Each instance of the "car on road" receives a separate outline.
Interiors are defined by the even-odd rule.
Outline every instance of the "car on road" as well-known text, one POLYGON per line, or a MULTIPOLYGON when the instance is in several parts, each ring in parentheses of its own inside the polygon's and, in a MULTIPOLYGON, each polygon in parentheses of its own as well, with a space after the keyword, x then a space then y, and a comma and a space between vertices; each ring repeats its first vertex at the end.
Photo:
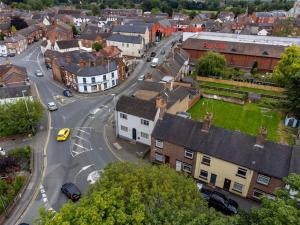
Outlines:
POLYGON ((0 156, 5 156, 6 154, 5 150, 1 147, 0 148, 0 156))
POLYGON ((231 199, 229 199, 222 193, 217 191, 213 191, 209 197, 208 204, 209 207, 212 207, 219 211, 220 211, 226 215, 233 215, 238 213, 238 203, 235 201, 231 199))
POLYGON ((71 91, 72 90, 66 89, 64 90, 63 91, 63 95, 67 97, 73 97, 73 95, 71 91))
POLYGON ((51 64, 48 64, 47 62, 46 66, 47 70, 52 69, 52 68, 51 64))
POLYGON ((27 223, 21 223, 18 225, 30 225, 27 223))
POLYGON ((14 57, 15 55, 15 53, 9 53, 8 52, 7 57, 14 57))
POLYGON ((157 58, 153 58, 150 65, 151 67, 155 68, 158 64, 159 59, 157 58))
POLYGON ((156 55, 156 53, 155 52, 151 52, 150 57, 155 57, 156 55))
POLYGON ((143 74, 138 77, 138 81, 144 81, 145 79, 145 74, 143 74))
POLYGON ((151 62, 151 57, 147 57, 146 61, 149 62, 151 62))
POLYGON ((41 70, 36 70, 35 73, 36 76, 39 77, 43 77, 43 72, 42 74, 41 70))
POLYGON ((164 55, 165 53, 165 49, 163 47, 160 52, 161 55, 164 55))
POLYGON ((58 108, 56 104, 54 103, 56 102, 49 102, 48 104, 47 102, 47 107, 49 111, 53 111, 58 110, 58 108))
POLYGON ((203 184, 201 183, 197 183, 198 190, 202 193, 203 198, 208 201, 210 196, 211 195, 213 191, 208 188, 203 184))
POLYGON ((81 193, 79 189, 75 184, 71 183, 66 183, 62 185, 61 189, 62 193, 63 193, 70 199, 74 202, 79 200, 81 196, 81 193))
POLYGON ((70 129, 68 128, 64 128, 60 130, 59 131, 56 138, 57 141, 63 141, 67 140, 67 139, 70 134, 70 129))

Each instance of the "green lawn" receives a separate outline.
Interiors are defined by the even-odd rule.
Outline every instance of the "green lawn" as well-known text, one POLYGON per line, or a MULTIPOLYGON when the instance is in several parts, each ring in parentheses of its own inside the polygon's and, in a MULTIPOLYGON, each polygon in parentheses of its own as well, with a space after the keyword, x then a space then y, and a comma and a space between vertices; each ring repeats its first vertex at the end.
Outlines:
POLYGON ((235 130, 255 136, 257 136, 259 129, 261 125, 265 125, 268 130, 268 134, 267 139, 273 141, 278 142, 279 138, 277 132, 280 121, 280 114, 277 112, 263 108, 261 108, 255 104, 247 104, 243 106, 235 104, 216 100, 206 99, 202 99, 196 103, 189 111, 191 114, 193 119, 197 120, 201 120, 204 118, 205 112, 213 112, 213 124, 216 126, 231 130, 235 130))
POLYGON ((266 90, 258 89, 254 88, 242 87, 238 87, 233 85, 225 84, 210 82, 201 82, 200 84, 212 87, 216 87, 232 89, 237 90, 249 92, 259 93, 262 94, 267 94, 269 95, 280 96, 284 94, 278 92, 266 90))

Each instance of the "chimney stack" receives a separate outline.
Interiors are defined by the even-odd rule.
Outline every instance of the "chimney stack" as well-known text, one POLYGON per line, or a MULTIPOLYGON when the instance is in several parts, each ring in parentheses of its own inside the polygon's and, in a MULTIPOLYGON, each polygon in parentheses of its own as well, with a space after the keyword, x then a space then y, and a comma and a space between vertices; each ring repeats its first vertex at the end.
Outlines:
POLYGON ((212 117, 213 117, 212 113, 206 112, 205 117, 203 122, 201 131, 204 132, 208 133, 212 122, 212 117))
POLYGON ((256 141, 255 147, 264 148, 265 138, 266 140, 267 135, 267 131, 266 127, 262 126, 260 129, 260 131, 256 141))
POLYGON ((85 63, 81 58, 79 61, 79 66, 80 68, 84 68, 85 64, 85 63))
POLYGON ((166 110, 166 105, 167 107, 166 101, 159 95, 158 97, 157 95, 156 102, 156 108, 158 108, 160 110, 159 115, 159 119, 162 119, 166 110))
POLYGON ((174 90, 173 89, 173 86, 174 82, 172 81, 168 81, 167 83, 166 81, 165 87, 170 91, 174 90))

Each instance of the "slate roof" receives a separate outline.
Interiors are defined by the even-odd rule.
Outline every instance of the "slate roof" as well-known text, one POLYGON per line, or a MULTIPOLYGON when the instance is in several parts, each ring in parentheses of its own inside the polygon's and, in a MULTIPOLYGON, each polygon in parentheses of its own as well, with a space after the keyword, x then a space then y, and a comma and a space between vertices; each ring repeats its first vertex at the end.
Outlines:
POLYGON ((38 31, 39 29, 37 26, 33 25, 30 26, 25 28, 18 31, 17 33, 22 35, 26 37, 28 35, 29 35, 34 32, 38 31))
POLYGON ((3 41, 6 43, 13 43, 18 42, 22 40, 26 39, 23 35, 17 34, 16 35, 8 38, 3 41))
POLYGON ((294 146, 293 149, 290 165, 290 169, 289 172, 292 173, 296 173, 300 174, 300 146, 294 146))
POLYGON ((287 176, 289 172, 289 166, 292 154, 292 147, 278 144, 268 141, 265 142, 264 148, 259 148, 254 146, 256 142, 256 137, 248 135, 246 135, 236 131, 230 131, 225 129, 212 126, 208 133, 202 132, 202 123, 188 119, 185 119, 174 115, 166 114, 163 119, 158 121, 153 131, 152 136, 154 138, 181 146, 196 152, 199 152, 242 166, 273 177, 282 178, 287 176))
POLYGON ((134 25, 126 24, 124 25, 117 25, 113 27, 112 32, 114 32, 119 33, 117 32, 124 33, 132 33, 145 34, 146 30, 147 30, 147 26, 145 25, 134 25))
POLYGON ((111 34, 106 32, 107 33, 99 33, 93 32, 95 33, 84 33, 80 35, 79 39, 88 40, 93 40, 91 41, 97 40, 95 39, 99 36, 104 39, 108 38, 111 34))
POLYGON ((9 30, 11 26, 11 23, 9 22, 4 22, 6 23, 1 23, 0 26, 0 30, 9 30))
POLYGON ((112 34, 111 36, 106 39, 110 41, 111 41, 127 43, 140 44, 142 44, 143 40, 144 39, 140 36, 132 36, 117 34, 112 34))
POLYGON ((0 99, 10 98, 21 97, 22 95, 22 91, 25 90, 27 91, 23 93, 25 94, 23 95, 27 96, 31 95, 30 86, 31 85, 21 85, 23 86, 7 87, 0 87, 0 99))
POLYGON ((78 40, 64 40, 60 41, 56 41, 57 44, 60 49, 78 48, 79 48, 79 45, 78 40))
POLYGON ((143 100, 136 98, 122 95, 119 99, 116 105, 116 109, 117 111, 132 115, 139 117, 140 117, 154 121, 155 116, 157 112, 156 103, 156 102, 149 101, 143 100))

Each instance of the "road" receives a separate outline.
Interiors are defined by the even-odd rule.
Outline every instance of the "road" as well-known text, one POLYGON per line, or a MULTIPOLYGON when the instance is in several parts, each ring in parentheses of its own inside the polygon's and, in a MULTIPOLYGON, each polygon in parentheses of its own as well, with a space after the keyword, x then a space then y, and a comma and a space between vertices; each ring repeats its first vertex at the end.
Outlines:
MULTIPOLYGON (((103 169, 107 164, 118 160, 106 143, 104 132, 104 128, 109 116, 113 113, 114 105, 114 101, 120 96, 124 94, 129 94, 133 91, 137 81, 137 76, 144 74, 149 70, 150 64, 141 59, 134 71, 124 83, 113 89, 94 95, 76 95, 61 102, 56 99, 56 96, 61 96, 63 88, 61 85, 53 81, 51 70, 47 70, 44 64, 44 59, 39 47, 40 41, 30 46, 25 52, 11 59, 11 63, 26 67, 30 80, 36 84, 41 99, 44 104, 51 101, 55 101, 59 105, 59 110, 50 113, 50 129, 49 137, 46 144, 46 168, 41 179, 41 184, 34 197, 21 218, 10 218, 9 224, 14 224, 17 222, 23 222, 31 224, 34 219, 38 217, 38 209, 44 206, 47 210, 51 209, 58 211, 68 199, 60 192, 61 185, 66 182, 74 182, 84 194, 89 188, 87 177, 92 171, 103 169), (72 128, 70 137, 67 141, 58 143, 55 139, 58 130, 64 127, 72 128), (33 74, 38 68, 44 72, 44 77, 37 77, 33 74), (94 117, 89 116, 90 110, 96 108, 100 109, 94 117)), ((156 51, 161 62, 165 56, 158 53, 163 46, 168 52, 171 48, 171 42, 179 37, 178 35, 162 41, 150 51, 156 51)))

